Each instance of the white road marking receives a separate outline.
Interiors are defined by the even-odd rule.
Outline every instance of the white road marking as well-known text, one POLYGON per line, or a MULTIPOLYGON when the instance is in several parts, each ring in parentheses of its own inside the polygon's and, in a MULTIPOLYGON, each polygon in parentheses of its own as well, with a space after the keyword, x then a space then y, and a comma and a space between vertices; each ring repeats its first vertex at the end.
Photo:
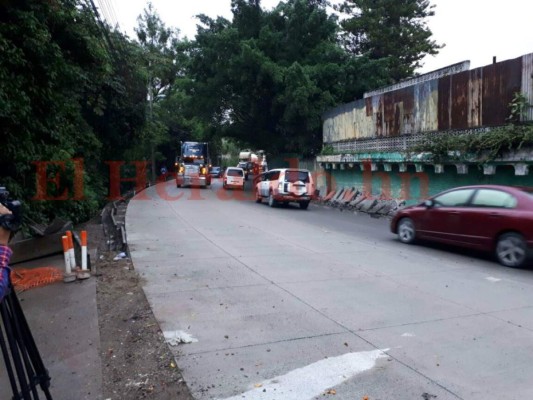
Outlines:
POLYGON ((404 333, 400 336, 405 337, 415 337, 415 335, 411 333, 407 332, 405 333, 404 333))
POLYGON ((373 368, 378 358, 386 357, 387 349, 362 352, 348 353, 340 356, 328 358, 297 369, 283 375, 261 382, 256 382, 253 389, 241 394, 228 398, 224 400, 263 400, 275 398, 286 400, 305 400, 312 399, 317 396, 362 372, 373 368))
POLYGON ((497 282, 502 280, 500 278, 496 278, 491 276, 487 277, 485 279, 492 282, 497 282))

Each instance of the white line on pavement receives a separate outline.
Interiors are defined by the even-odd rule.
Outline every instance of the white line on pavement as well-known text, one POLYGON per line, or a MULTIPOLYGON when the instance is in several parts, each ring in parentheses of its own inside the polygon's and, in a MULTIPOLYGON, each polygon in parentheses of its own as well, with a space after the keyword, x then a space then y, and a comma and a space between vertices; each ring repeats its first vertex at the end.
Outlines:
POLYGON ((241 394, 224 400, 260 400, 273 398, 287 400, 304 400, 311 399, 338 385, 360 373, 373 368, 378 358, 385 357, 387 349, 362 352, 348 353, 340 356, 328 358, 294 370, 286 374, 255 384, 253 389, 241 394))

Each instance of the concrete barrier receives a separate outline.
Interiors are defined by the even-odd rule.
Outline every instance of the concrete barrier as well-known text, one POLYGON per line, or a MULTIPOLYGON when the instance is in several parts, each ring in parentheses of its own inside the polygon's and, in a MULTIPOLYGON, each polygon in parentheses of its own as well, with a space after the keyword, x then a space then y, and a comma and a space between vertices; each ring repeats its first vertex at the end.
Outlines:
POLYGON ((379 217, 390 217, 399 209, 405 206, 405 200, 401 199, 395 199, 387 198, 383 196, 372 196, 354 187, 341 187, 330 191, 326 196, 317 202, 336 208, 342 211, 347 210, 366 213, 372 216, 379 217))

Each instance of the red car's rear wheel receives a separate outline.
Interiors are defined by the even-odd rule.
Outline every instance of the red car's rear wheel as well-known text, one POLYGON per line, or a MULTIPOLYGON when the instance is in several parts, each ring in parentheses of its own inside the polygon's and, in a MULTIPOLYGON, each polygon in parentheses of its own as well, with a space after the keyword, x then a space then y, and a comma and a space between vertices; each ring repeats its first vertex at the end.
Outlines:
POLYGON ((527 260, 527 245, 525 240, 521 234, 510 232, 512 233, 505 233, 499 237, 496 246, 496 256, 499 262, 504 266, 517 268, 523 266, 527 260))

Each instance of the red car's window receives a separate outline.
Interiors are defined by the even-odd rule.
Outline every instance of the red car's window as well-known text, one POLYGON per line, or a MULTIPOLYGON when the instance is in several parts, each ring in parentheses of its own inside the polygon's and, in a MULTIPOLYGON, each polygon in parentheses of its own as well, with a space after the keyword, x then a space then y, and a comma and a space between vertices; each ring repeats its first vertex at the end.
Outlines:
POLYGON ((479 189, 476 194, 471 204, 476 207, 485 207, 508 208, 512 208, 516 207, 517 201, 515 197, 509 193, 498 190, 490 189, 479 189))
POLYGON ((433 199, 436 207, 459 207, 468 205, 468 203, 475 189, 461 189, 459 190, 451 191, 438 196, 433 199))

